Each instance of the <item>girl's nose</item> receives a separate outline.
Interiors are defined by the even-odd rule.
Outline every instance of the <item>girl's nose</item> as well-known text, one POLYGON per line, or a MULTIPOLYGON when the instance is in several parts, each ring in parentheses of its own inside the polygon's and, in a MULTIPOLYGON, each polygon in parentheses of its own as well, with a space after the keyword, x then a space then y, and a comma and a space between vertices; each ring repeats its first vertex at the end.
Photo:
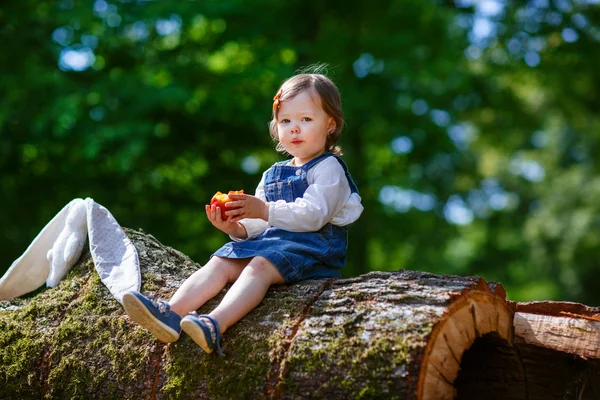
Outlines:
POLYGON ((298 134, 300 131, 299 127, 295 126, 291 128, 291 133, 294 134, 298 134))

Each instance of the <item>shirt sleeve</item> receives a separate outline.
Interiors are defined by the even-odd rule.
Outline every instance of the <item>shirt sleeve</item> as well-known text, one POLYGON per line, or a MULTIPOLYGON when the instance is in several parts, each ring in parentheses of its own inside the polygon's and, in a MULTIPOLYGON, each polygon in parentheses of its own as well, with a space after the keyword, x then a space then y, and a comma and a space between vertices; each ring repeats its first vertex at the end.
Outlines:
MULTIPOLYGON (((242 241, 246 240, 251 239, 259 235, 263 232, 268 228, 268 223, 260 218, 246 218, 239 221, 244 227, 246 230, 248 236, 244 239, 238 238, 231 236, 229 237, 234 241, 242 241)), ((261 200, 266 201, 266 198, 264 188, 264 182, 266 171, 265 171, 255 191, 255 196, 261 199, 261 200)))
POLYGON ((323 226, 332 220, 344 206, 351 195, 351 191, 343 168, 334 157, 329 157, 310 169, 307 177, 309 185, 302 197, 288 203, 283 200, 279 200, 270 204, 268 225, 294 232, 312 232, 320 230, 323 226))

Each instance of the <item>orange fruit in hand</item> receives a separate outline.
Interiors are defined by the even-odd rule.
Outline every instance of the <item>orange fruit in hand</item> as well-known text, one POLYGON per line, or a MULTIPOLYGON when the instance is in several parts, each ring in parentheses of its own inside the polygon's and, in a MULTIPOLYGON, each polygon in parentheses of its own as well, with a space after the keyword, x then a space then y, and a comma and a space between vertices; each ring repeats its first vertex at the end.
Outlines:
POLYGON ((219 191, 212 197, 210 203, 211 207, 213 204, 220 207, 222 219, 225 220, 229 217, 225 215, 225 212, 231 210, 235 209, 235 207, 231 208, 225 208, 225 204, 233 200, 229 198, 229 194, 244 194, 243 190, 238 191, 230 191, 226 194, 219 191))

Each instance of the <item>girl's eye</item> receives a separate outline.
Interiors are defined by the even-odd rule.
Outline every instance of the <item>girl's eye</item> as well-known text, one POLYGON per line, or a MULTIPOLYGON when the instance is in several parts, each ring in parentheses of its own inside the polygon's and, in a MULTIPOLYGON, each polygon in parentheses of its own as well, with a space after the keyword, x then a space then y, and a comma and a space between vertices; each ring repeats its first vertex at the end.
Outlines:
POLYGON ((306 121, 311 121, 311 118, 307 117, 305 117, 301 120, 306 121))
POLYGON ((290 122, 289 119, 283 119, 279 122, 282 123, 289 123, 290 122))

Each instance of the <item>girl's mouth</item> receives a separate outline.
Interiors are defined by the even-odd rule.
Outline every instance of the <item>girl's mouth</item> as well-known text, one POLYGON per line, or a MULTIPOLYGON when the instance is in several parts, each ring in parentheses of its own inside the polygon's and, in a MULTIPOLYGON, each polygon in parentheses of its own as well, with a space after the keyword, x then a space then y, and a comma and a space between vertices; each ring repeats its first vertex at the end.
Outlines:
POLYGON ((300 140, 292 140, 292 144, 296 144, 295 145, 302 143, 302 141, 300 140))

